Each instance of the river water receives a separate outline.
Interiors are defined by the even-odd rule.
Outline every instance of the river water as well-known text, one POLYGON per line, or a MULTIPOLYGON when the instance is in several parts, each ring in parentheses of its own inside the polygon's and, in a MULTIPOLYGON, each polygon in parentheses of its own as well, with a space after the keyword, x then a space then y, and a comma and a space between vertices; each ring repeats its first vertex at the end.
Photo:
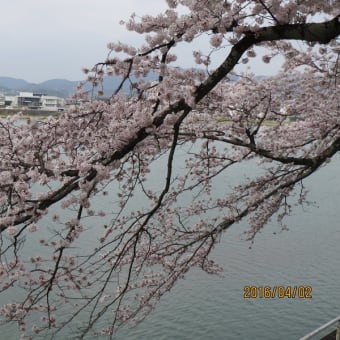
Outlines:
POLYGON ((226 232, 213 255, 225 269, 224 277, 217 277, 198 272, 193 272, 163 299, 156 310, 142 323, 133 328, 127 327, 116 336, 118 340, 155 339, 159 340, 178 339, 188 340, 223 339, 298 339, 324 323, 340 315, 340 179, 339 174, 340 156, 304 182, 310 190, 309 199, 315 202, 312 206, 296 208, 291 216, 285 220, 290 230, 281 232, 275 222, 267 226, 256 238, 251 248, 249 242, 244 241, 242 233, 247 227, 246 223, 235 225, 226 232), (244 286, 269 286, 273 289, 279 286, 311 286, 311 298, 268 298, 244 298, 244 286))
MULTIPOLYGON (((146 320, 134 327, 128 326, 122 329, 116 336, 116 340, 166 340, 179 339, 183 340, 228 339, 297 339, 340 314, 340 222, 340 179, 339 175, 340 157, 335 157, 331 163, 321 169, 304 183, 310 189, 309 200, 314 201, 314 205, 295 208, 292 215, 285 220, 290 230, 281 232, 274 220, 257 236, 253 245, 244 240, 243 232, 248 228, 245 222, 232 226, 224 235, 215 250, 213 256, 225 269, 223 277, 211 276, 197 270, 192 272, 174 288, 172 292, 165 296, 156 309, 146 320), (312 298, 278 298, 276 293, 274 298, 244 298, 244 286, 264 287, 268 285, 272 288, 282 286, 310 286, 312 298)), ((12 327, 3 327, 0 339, 18 339, 18 335, 12 327)), ((72 330, 67 337, 72 338, 72 330)))

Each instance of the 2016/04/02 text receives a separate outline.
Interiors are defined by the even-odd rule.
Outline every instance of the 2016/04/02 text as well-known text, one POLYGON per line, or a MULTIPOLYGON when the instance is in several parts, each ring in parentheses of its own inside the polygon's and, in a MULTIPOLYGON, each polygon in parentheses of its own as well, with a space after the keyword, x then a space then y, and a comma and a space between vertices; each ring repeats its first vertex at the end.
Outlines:
POLYGON ((278 299, 287 298, 293 298, 308 299, 312 298, 312 286, 244 286, 243 290, 245 295, 243 295, 245 299, 252 298, 280 298, 278 299))

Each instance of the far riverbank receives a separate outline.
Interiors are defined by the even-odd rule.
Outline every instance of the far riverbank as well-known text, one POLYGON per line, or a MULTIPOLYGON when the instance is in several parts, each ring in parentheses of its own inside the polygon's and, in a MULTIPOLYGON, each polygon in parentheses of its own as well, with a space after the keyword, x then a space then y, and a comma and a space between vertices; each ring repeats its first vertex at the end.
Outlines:
POLYGON ((4 118, 7 117, 12 116, 20 112, 26 117, 37 118, 43 118, 49 116, 56 116, 60 114, 61 114, 61 112, 42 110, 35 110, 27 109, 23 110, 17 109, 0 109, 0 117, 4 118))

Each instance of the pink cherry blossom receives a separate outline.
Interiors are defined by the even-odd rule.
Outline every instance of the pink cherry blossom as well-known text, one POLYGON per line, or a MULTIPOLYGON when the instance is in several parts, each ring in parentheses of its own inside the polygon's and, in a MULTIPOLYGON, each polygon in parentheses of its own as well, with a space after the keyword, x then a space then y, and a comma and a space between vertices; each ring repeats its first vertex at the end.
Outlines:
POLYGON ((94 66, 82 68, 88 80, 78 86, 74 100, 80 103, 57 116, 35 121, 18 114, 0 121, 0 230, 4 235, 1 246, 0 289, 5 295, 7 290, 18 301, 2 306, 0 313, 3 322, 16 322, 24 337, 56 332, 65 327, 78 327, 79 320, 85 320, 80 338, 91 332, 112 336, 124 323, 141 321, 157 305, 158 301, 195 267, 209 274, 221 275, 223 269, 209 256, 229 227, 244 219, 248 226, 246 237, 252 243, 262 228, 269 228, 273 218, 285 230, 284 218, 291 213, 296 205, 308 204, 308 193, 303 183, 338 153, 340 144, 339 89, 339 22, 340 2, 315 0, 281 1, 167 0, 168 9, 158 15, 132 16, 121 23, 129 30, 144 37, 141 46, 132 46, 127 42, 109 42, 109 55, 94 66), (91 94, 103 95, 102 81, 116 76, 121 82, 107 100, 91 99, 91 94), (224 180, 240 164, 250 172, 233 186, 224 180), (257 77, 257 61, 276 67, 276 73, 269 77, 257 77), (193 48, 185 57, 192 61, 192 68, 182 68, 181 47, 193 48), (283 61, 281 67, 274 66, 280 57, 283 61))

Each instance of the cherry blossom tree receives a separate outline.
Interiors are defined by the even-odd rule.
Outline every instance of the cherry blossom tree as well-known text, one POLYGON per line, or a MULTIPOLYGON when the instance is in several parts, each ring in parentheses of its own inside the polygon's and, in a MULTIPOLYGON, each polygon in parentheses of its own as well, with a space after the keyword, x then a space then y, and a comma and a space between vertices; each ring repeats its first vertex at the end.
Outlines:
POLYGON ((210 257, 211 251, 232 225, 243 219, 248 223, 247 239, 252 242, 259 231, 274 217, 284 227, 284 218, 296 205, 307 202, 303 180, 328 163, 340 149, 339 81, 340 34, 340 2, 335 0, 167 0, 168 10, 156 16, 133 16, 122 25, 146 38, 143 46, 136 47, 120 42, 107 44, 110 51, 107 59, 84 71, 94 90, 100 94, 103 78, 120 76, 121 83, 108 101, 86 100, 90 95, 80 87, 77 97, 84 102, 58 117, 49 117, 40 121, 26 119, 20 115, 0 120, 0 214, 1 249, 0 270, 1 297, 4 304, 0 311, 2 323, 16 322, 24 338, 40 334, 57 334, 80 319, 87 320, 78 331, 77 338, 95 334, 111 337, 121 325, 142 320, 155 306, 161 297, 193 268, 197 267, 208 273, 217 274, 222 270, 210 257), (272 77, 256 78, 256 63, 269 63, 282 57, 282 66, 272 77), (241 164, 249 170, 249 177, 231 188, 227 182, 229 171, 241 164), (192 46, 193 69, 182 68, 177 56, 180 49, 192 46), (204 50, 195 50, 196 40, 207 41, 204 50), (226 189, 214 193, 214 182, 226 189), (239 71, 242 64, 249 64, 247 72, 239 71), (122 91, 128 85, 130 93, 122 91))

